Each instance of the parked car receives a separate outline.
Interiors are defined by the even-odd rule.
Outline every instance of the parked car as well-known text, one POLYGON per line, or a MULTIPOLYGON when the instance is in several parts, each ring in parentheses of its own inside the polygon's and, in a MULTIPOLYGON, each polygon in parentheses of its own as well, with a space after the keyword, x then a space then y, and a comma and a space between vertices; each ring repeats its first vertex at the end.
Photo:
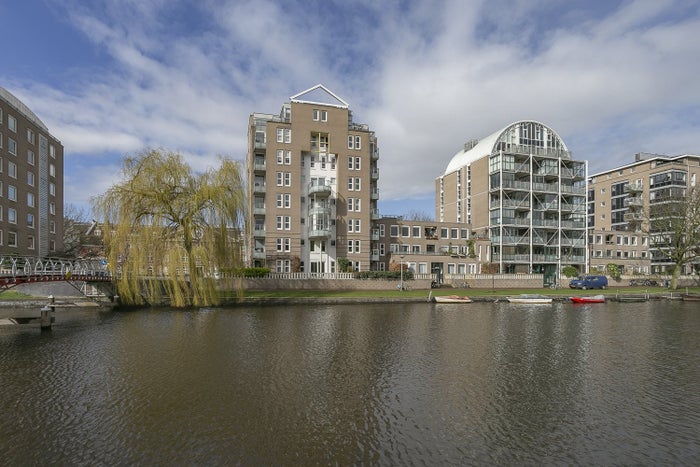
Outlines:
POLYGON ((633 279, 631 280, 630 281, 630 286, 659 286, 659 285, 658 281, 651 279, 633 279))
POLYGON ((606 276, 602 275, 590 275, 586 276, 581 276, 576 279, 570 281, 569 286, 570 288, 581 289, 585 290, 588 289, 606 289, 608 285, 608 280, 606 276))

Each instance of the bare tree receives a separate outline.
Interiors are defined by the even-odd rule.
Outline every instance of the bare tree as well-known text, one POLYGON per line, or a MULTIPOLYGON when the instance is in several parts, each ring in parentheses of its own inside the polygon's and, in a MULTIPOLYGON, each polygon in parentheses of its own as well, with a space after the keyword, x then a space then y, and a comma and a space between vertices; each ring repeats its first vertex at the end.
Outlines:
POLYGON ((90 218, 86 210, 73 204, 67 204, 64 208, 64 216, 63 223, 64 227, 63 234, 63 241, 64 247, 63 254, 69 258, 73 258, 81 256, 81 251, 84 245, 85 230, 90 218))
POLYGON ((671 288, 676 290, 678 279, 686 265, 697 263, 700 258, 700 189, 693 187, 686 191, 673 193, 664 198, 656 198, 647 211, 645 231, 649 235, 652 259, 661 257, 671 263, 671 288))
POLYGON ((405 220, 416 221, 433 221, 435 217, 423 211, 411 210, 404 217, 405 220))

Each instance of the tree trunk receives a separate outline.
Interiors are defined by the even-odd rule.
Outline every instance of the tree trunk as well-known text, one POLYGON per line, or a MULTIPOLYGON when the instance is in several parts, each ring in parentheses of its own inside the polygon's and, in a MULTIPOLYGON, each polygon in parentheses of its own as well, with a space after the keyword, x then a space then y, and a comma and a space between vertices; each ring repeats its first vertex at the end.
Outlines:
POLYGON ((682 270, 682 264, 675 264, 672 273, 672 275, 670 287, 672 290, 676 290, 679 277, 682 270))

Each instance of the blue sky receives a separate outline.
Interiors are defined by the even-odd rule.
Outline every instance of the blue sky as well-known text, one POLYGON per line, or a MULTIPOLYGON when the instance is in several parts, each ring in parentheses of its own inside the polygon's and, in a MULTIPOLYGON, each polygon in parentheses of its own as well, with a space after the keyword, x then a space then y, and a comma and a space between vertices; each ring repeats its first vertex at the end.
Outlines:
POLYGON ((700 5, 696 0, 601 1, 507 0, 432 1, 248 0, 26 0, 0 2, 4 38, 0 43, 0 84, 26 103, 65 145, 66 202, 81 207, 119 180, 121 157, 151 146, 181 152, 195 169, 216 164, 218 154, 244 160, 248 115, 253 112, 276 113, 290 96, 321 83, 349 103, 356 122, 369 124, 379 137, 381 214, 434 213, 434 180, 468 139, 484 137, 516 120, 539 120, 557 131, 577 159, 588 159, 591 174, 633 161, 634 153, 697 154, 700 117, 700 5))

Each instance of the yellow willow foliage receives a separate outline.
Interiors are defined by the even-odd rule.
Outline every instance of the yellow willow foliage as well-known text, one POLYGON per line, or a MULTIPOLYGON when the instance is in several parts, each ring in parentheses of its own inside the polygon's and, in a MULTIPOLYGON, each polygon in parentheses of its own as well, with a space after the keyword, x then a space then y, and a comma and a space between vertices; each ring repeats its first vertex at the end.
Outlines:
POLYGON ((220 168, 194 174, 179 154, 151 150, 123 160, 123 181, 111 187, 106 193, 93 199, 93 209, 103 223, 104 240, 110 269, 116 279, 117 292, 125 304, 155 304, 166 303, 179 307, 213 305, 219 302, 214 271, 228 271, 241 266, 240 228, 245 206, 241 165, 233 160, 222 158, 220 168))

